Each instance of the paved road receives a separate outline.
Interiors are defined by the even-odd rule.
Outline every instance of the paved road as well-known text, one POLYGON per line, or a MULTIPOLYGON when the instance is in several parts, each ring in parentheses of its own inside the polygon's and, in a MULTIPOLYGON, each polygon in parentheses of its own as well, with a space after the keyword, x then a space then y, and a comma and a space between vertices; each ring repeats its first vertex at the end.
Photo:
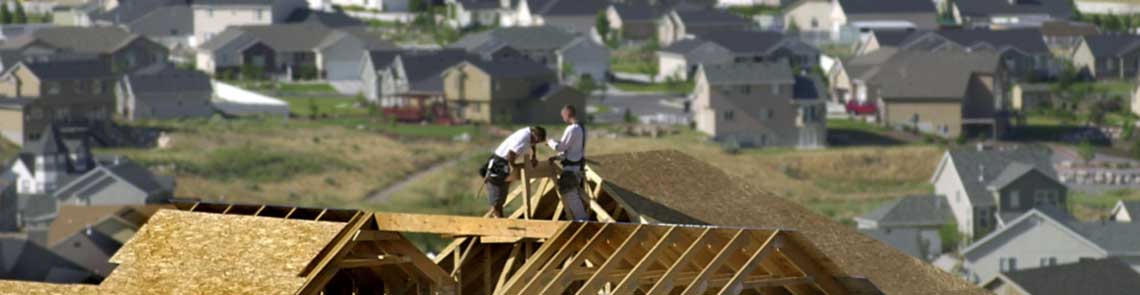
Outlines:
POLYGON ((601 123, 623 123, 625 110, 629 109, 632 114, 642 119, 643 121, 661 117, 672 118, 690 118, 691 114, 686 114, 683 106, 686 98, 682 96, 649 93, 645 94, 622 93, 606 95, 604 98, 596 97, 590 99, 589 103, 594 110, 608 108, 608 113, 593 113, 594 120, 601 123))

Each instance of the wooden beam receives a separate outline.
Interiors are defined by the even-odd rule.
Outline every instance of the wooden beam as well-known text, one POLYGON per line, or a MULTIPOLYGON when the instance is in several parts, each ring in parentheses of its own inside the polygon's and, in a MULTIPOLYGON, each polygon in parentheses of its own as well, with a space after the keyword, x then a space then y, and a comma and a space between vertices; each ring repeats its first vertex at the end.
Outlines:
POLYGON ((591 252, 606 240, 606 236, 615 231, 613 223, 604 223, 598 231, 589 239, 585 245, 581 247, 571 261, 555 274, 555 276, 542 288, 540 293, 532 293, 531 290, 537 291, 537 285, 532 285, 535 289, 528 288, 524 290, 524 294, 560 294, 565 292, 565 290, 572 281, 570 274, 587 261, 587 258, 591 252))
POLYGON ((375 216, 379 229, 383 231, 431 233, 459 236, 488 236, 538 238, 551 238, 566 222, 561 222, 542 220, 528 220, 500 219, 473 217, 390 213, 377 213, 375 216))
POLYGON ((705 264, 698 276, 690 282, 682 294, 693 295, 704 294, 708 287, 708 282, 712 275, 716 273, 724 264, 729 258, 750 242, 750 235, 748 231, 744 229, 740 229, 734 235, 728 243, 716 254, 712 260, 705 264))
POLYGON ((386 231, 366 230, 358 230, 354 236, 352 241, 386 241, 402 239, 403 237, 399 233, 386 231))
POLYGON ((411 258, 398 255, 381 255, 371 258, 345 258, 335 264, 337 268, 346 269, 357 268, 374 267, 394 264, 407 263, 411 262, 411 258))
POLYGON ((669 227, 666 231, 634 267, 625 276, 614 288, 614 294, 633 294, 639 284, 639 278, 657 259, 661 254, 665 252, 680 235, 681 230, 676 227, 669 227))
POLYGON ((631 234, 627 235, 626 239, 611 254, 608 259, 597 268, 594 273, 584 284, 577 293, 579 295, 593 295, 597 294, 607 281, 608 275, 616 269, 619 264, 624 258, 647 234, 649 230, 646 225, 639 224, 631 234))
POLYGON ((686 250, 669 268, 665 274, 645 295, 661 295, 668 294, 674 288, 675 278, 690 261, 697 252, 703 251, 702 247, 708 247, 707 242, 711 235, 715 235, 712 228, 705 228, 695 241, 694 240, 686 250))
POLYGON ((516 263, 516 259, 518 258, 521 247, 519 244, 514 244, 510 252, 502 270, 497 281, 496 285, 495 290, 503 289, 509 279, 512 272, 516 263))
POLYGON ((835 278, 831 273, 828 273, 805 253, 795 245, 786 245, 779 248, 779 252, 790 261, 794 263, 796 267, 803 271, 806 275, 814 278, 816 285, 829 295, 842 295, 848 293, 845 287, 840 283, 835 278))
POLYGON ((749 258, 720 291, 719 295, 731 295, 740 294, 745 287, 744 280, 750 275, 773 250, 779 243, 780 233, 777 229, 763 243, 760 247, 751 254, 749 258))
POLYGON ((585 229, 585 223, 569 223, 560 230, 560 233, 546 243, 536 252, 532 255, 528 257, 526 263, 510 279, 504 288, 496 289, 496 294, 519 294, 521 290, 530 279, 543 268, 550 258, 554 257, 559 250, 567 245, 585 229))
POLYGON ((479 238, 479 242, 483 244, 511 244, 516 243, 525 238, 521 237, 512 237, 490 236, 483 236, 479 238))

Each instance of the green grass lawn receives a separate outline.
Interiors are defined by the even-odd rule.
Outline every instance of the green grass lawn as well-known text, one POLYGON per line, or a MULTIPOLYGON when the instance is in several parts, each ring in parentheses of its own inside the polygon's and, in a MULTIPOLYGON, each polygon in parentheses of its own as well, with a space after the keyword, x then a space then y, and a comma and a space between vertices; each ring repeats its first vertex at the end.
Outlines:
POLYGON ((278 97, 290 104, 290 112, 297 115, 306 117, 315 115, 342 116, 357 116, 368 115, 369 111, 365 108, 357 106, 355 100, 347 98, 319 97, 295 96, 287 96, 285 97, 278 97))
POLYGON ((324 83, 285 83, 283 84, 279 84, 277 90, 278 92, 293 93, 333 93, 337 91, 330 84, 324 83))
POLYGON ((692 93, 695 84, 691 82, 671 83, 658 83, 646 84, 627 82, 614 82, 610 84, 623 91, 632 92, 647 92, 666 93, 685 94, 692 93))

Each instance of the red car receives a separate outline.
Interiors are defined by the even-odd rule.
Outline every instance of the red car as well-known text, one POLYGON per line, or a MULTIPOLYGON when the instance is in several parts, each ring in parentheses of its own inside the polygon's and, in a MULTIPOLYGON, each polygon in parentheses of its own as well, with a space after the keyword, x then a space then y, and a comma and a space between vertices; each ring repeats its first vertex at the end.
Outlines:
POLYGON ((874 103, 870 102, 860 103, 853 100, 849 100, 846 105, 846 109, 847 113, 857 115, 869 115, 877 113, 877 107, 874 103))

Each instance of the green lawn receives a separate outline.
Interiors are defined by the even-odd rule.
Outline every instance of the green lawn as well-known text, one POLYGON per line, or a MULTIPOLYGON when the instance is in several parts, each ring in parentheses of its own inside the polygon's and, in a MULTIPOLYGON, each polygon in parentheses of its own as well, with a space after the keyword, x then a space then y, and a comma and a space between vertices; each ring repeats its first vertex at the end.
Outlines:
POLYGON ((1122 189, 1095 194, 1071 191, 1068 200, 1070 210, 1074 215, 1083 220, 1097 220, 1107 215, 1116 203, 1120 200, 1140 200, 1140 191, 1129 189, 1122 189))
POLYGON ((278 92, 293 93, 335 93, 336 89, 329 84, 325 83, 284 83, 278 85, 277 90, 278 92))
POLYGON ((315 97, 297 96, 289 96, 285 97, 278 97, 290 104, 290 112, 299 116, 323 115, 334 116, 354 116, 367 115, 369 111, 365 108, 359 107, 353 99, 345 98, 315 97))
POLYGON ((666 93, 685 94, 692 93, 695 84, 691 82, 669 83, 658 83, 646 84, 626 82, 614 82, 610 84, 623 91, 632 92, 647 92, 666 93))

